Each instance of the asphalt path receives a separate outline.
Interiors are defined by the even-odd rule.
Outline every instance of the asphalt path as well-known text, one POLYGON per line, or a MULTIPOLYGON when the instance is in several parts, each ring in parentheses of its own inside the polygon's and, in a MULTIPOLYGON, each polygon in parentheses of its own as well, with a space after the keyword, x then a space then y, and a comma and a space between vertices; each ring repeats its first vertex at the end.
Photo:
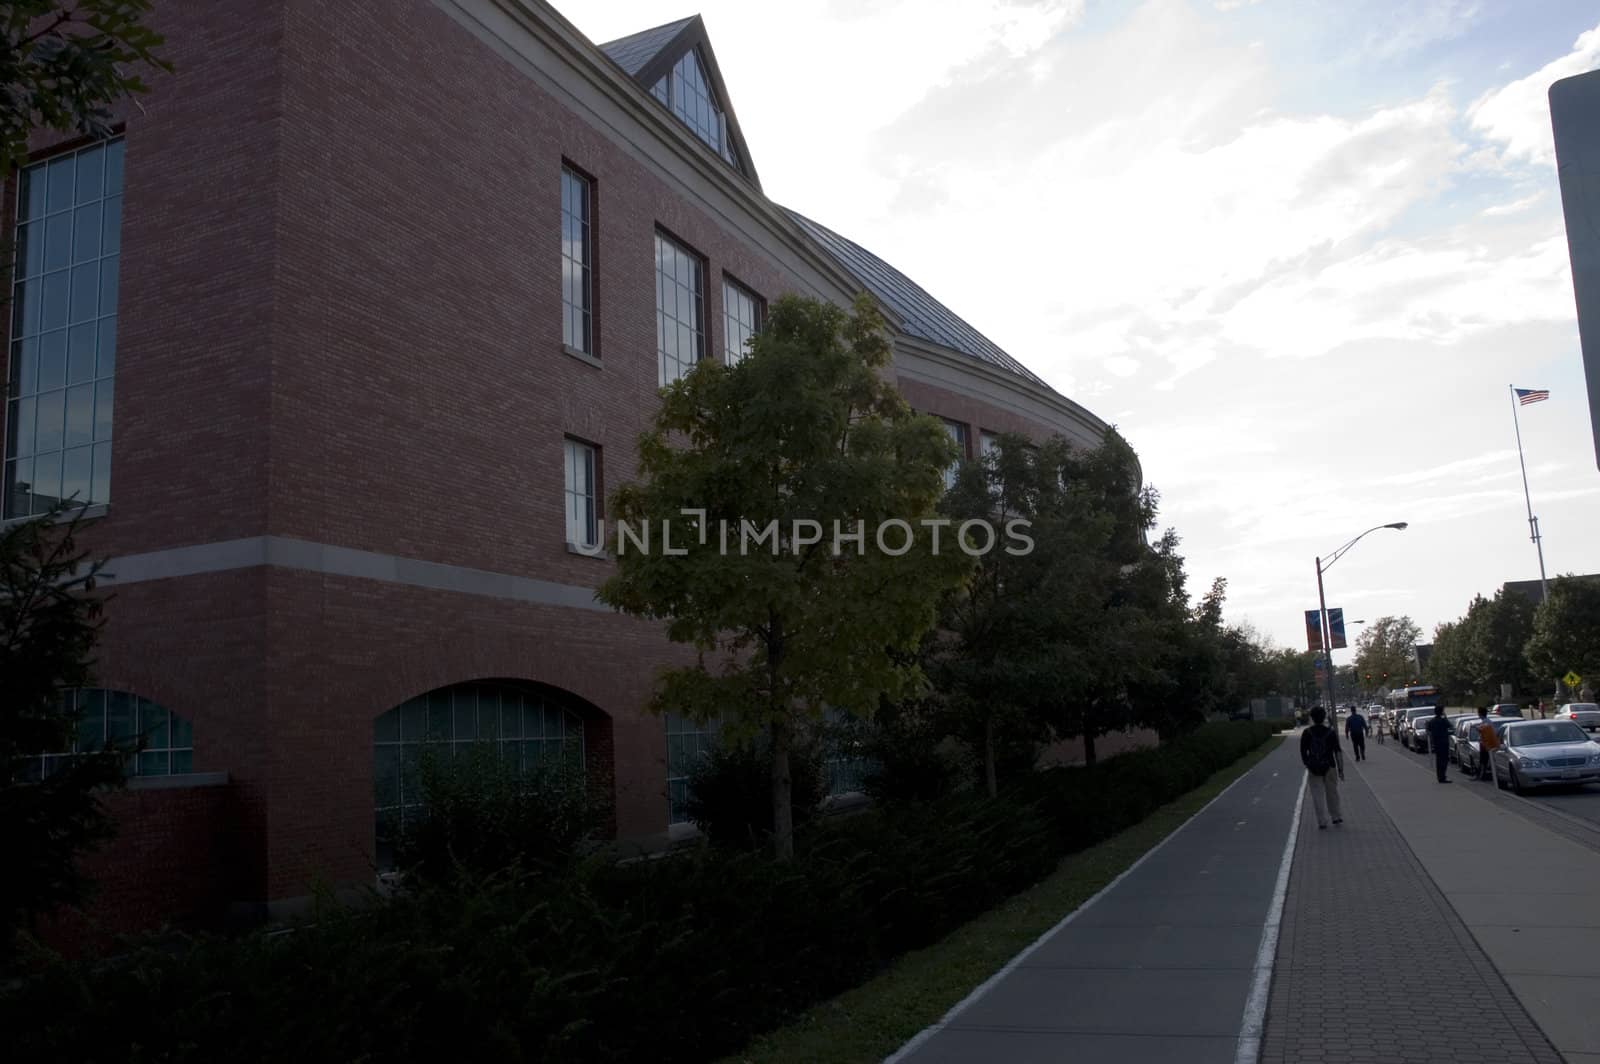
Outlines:
POLYGON ((897 1062, 1073 1062, 1077 1064, 1137 1064, 1174 1061, 1225 1064, 1256 1057, 1265 1009, 1304 772, 1292 736, 1099 894, 1069 916, 889 1060, 897 1062))

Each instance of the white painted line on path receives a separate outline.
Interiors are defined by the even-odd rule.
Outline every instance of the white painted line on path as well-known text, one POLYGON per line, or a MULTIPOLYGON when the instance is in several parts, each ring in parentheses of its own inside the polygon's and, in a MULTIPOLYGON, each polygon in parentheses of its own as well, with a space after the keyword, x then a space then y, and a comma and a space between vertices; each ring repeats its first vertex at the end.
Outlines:
POLYGON ((1260 1056, 1261 1042, 1286 894, 1307 786, 1302 779, 1280 863, 1276 884, 1259 945, 1251 988, 1245 1007, 1236 1051, 1235 1064, 1257 1064, 1260 1056))

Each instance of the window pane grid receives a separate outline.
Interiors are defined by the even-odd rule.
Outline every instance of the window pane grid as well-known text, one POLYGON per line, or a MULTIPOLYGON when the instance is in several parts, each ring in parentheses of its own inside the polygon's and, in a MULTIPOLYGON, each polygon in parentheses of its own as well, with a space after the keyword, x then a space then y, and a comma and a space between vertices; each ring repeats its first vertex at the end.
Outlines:
POLYGON ((714 747, 716 736, 716 724, 699 724, 690 719, 669 713, 665 719, 667 743, 667 788, 669 807, 669 824, 688 822, 687 804, 689 789, 689 778, 697 762, 714 747))
POLYGON ((113 744, 132 746, 137 739, 145 740, 144 750, 127 758, 126 771, 135 776, 182 774, 192 771, 192 727, 188 721, 151 700, 120 691, 92 688, 63 690, 62 708, 77 719, 74 738, 68 749, 29 758, 28 777, 43 779, 61 770, 77 755, 103 751, 113 744))
POLYGON ((944 420, 946 430, 957 445, 958 455, 956 459, 945 471, 944 477, 947 490, 954 486, 958 473, 960 465, 968 456, 968 429, 964 423, 944 420))
POLYGON ((13 319, 0 517, 11 518, 44 513, 68 497, 79 505, 109 502, 117 284, 119 258, 123 143, 120 139, 91 146, 26 168, 19 178, 14 250, 13 319))
POLYGON ((578 546, 592 548, 598 544, 597 496, 595 475, 597 458, 595 448, 580 441, 567 439, 565 443, 564 475, 566 510, 566 541, 578 546))
POLYGON ((764 315, 764 300, 736 282, 725 278, 723 288, 723 299, 725 315, 725 338, 724 361, 731 366, 742 359, 748 350, 747 343, 760 329, 764 315))
POLYGON ((564 166, 561 172, 562 261, 563 287, 563 342, 576 349, 592 355, 592 243, 590 218, 592 187, 590 181, 564 166))
POLYGON ((668 75, 664 75, 651 89, 651 93, 697 136, 730 164, 738 165, 727 131, 726 116, 715 100, 711 86, 695 50, 691 49, 680 58, 668 75))
POLYGON ((583 765, 583 727, 576 713, 534 692, 509 684, 469 683, 438 690, 410 700, 380 716, 374 723, 374 805, 380 866, 389 866, 395 836, 422 809, 421 767, 424 744, 432 744, 450 759, 481 743, 491 744, 510 769, 522 773, 561 763, 583 765))
POLYGON ((659 384, 664 386, 685 376, 704 355, 702 261, 690 251, 658 232, 656 238, 657 283, 658 371, 659 384))

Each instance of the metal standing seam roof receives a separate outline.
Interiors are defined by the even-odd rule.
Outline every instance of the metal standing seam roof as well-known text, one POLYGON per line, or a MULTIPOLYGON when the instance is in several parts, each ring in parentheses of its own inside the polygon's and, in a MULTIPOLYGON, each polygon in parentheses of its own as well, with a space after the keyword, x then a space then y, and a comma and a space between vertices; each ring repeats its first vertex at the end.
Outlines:
POLYGON ((1001 368, 1048 389, 1048 384, 901 272, 865 248, 788 208, 782 208, 805 232, 819 243, 873 294, 902 318, 904 332, 958 351, 1001 368))
POLYGON ((648 29, 598 45, 600 49, 632 78, 692 21, 694 15, 648 29))

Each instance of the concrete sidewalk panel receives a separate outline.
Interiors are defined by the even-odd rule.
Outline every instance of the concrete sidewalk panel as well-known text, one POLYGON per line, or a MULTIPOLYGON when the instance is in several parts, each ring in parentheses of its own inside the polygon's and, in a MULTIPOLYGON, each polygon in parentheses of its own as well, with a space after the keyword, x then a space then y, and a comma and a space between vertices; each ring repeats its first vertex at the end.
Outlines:
MULTIPOLYGON (((1538 966, 1532 973, 1502 967, 1501 972, 1509 978, 1521 974, 1533 974, 1600 979, 1600 928, 1561 926, 1511 926, 1478 924, 1471 929, 1490 956, 1522 957, 1524 962, 1538 966)), ((1600 998, 1594 998, 1590 1009, 1600 1004, 1600 998)))
POLYGON ((1494 926, 1600 928, 1600 904, 1596 903, 1595 892, 1542 895, 1538 905, 1530 905, 1522 891, 1477 893, 1461 890, 1451 894, 1451 902, 1468 926, 1473 928, 1494 926))
POLYGON ((1520 999, 1527 1004, 1547 1034, 1570 1062, 1576 1054, 1600 1054, 1600 980, 1600 976, 1582 977, 1566 977, 1555 975, 1515 974, 1506 977, 1520 999))

